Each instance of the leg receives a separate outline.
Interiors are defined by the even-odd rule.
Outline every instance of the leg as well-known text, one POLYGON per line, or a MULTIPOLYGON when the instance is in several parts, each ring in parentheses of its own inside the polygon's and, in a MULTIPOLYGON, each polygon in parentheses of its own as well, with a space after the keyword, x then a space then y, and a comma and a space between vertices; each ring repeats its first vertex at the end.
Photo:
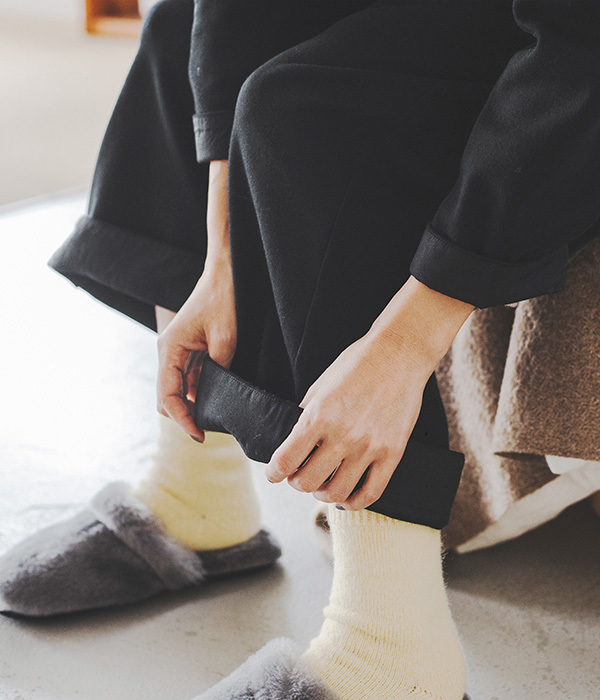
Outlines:
MULTIPOLYGON (((193 14, 193 0, 165 0, 155 5, 146 19, 139 49, 103 139, 92 186, 88 215, 82 219, 70 239, 56 252, 49 264, 102 300, 160 332, 183 303, 202 272, 206 251, 206 204, 208 165, 196 163, 192 124, 193 102, 188 79, 189 47, 193 14)), ((255 535, 260 530, 260 512, 248 462, 233 437, 211 433, 203 445, 197 445, 166 419, 158 418, 158 442, 151 471, 134 493, 159 518, 170 534, 186 546, 199 551, 234 545, 255 535)))
MULTIPOLYGON (((236 440, 231 435, 207 431, 204 443, 200 445, 191 440, 172 420, 158 415, 159 433, 151 470, 133 492, 159 519, 168 532, 179 542, 194 550, 212 550, 235 545, 247 540, 259 533, 261 516, 258 497, 253 483, 250 464, 236 440)), ((157 331, 161 333, 176 314, 161 307, 156 307, 157 331)))
MULTIPOLYGON (((165 325, 187 297, 203 270, 206 253, 206 204, 208 165, 196 163, 192 123, 193 101, 188 79, 188 67, 193 9, 193 0, 165 0, 155 5, 146 19, 139 49, 104 136, 94 176, 88 212, 69 239, 53 256, 50 265, 97 297, 148 326, 159 330, 154 311, 159 306, 158 323, 165 325)), ((196 444, 168 421, 158 416, 159 436, 152 469, 134 493, 159 518, 170 534, 186 546, 198 550, 231 546, 254 536, 260 530, 260 512, 248 461, 232 436, 211 434, 203 446, 196 444)))
MULTIPOLYGON (((349 344, 365 333, 384 306, 410 275, 408 267, 426 224, 454 181, 467 137, 494 83, 510 56, 528 40, 514 24, 509 3, 418 3, 390 0, 377 2, 336 23, 316 37, 285 52, 260 67, 245 82, 238 97, 230 153, 230 201, 231 243, 238 324, 238 347, 231 367, 245 378, 288 399, 300 401, 310 385, 349 344)), ((407 483, 394 490, 395 510, 387 497, 378 512, 413 519, 409 506, 432 504, 451 461, 445 416, 433 375, 424 392, 422 409, 411 439, 427 446, 427 460, 435 459, 425 503, 415 501, 422 489, 413 489, 403 504, 407 483)), ((432 515, 424 524, 442 525, 432 515)))
MULTIPOLYGON (((252 481, 251 464, 231 434, 208 433, 204 444, 195 443, 172 422, 158 415, 158 437, 151 471, 133 493, 125 484, 109 484, 77 518, 54 525, 19 544, 0 559, 0 611, 36 616, 134 602, 160 591, 202 583, 208 576, 273 563, 282 552, 260 527, 260 510, 252 481)), ((196 163, 192 123, 193 104, 187 78, 193 0, 169 0, 157 4, 145 23, 141 45, 116 106, 101 147, 93 183, 88 215, 81 219, 72 235, 53 256, 49 265, 104 302, 153 329, 161 331, 185 299, 201 274, 206 253, 206 208, 207 166, 196 163)))
POLYGON ((187 75, 194 0, 164 0, 153 7, 145 21, 139 49, 117 102, 102 142, 92 184, 87 215, 80 219, 73 233, 54 254, 48 263, 51 267, 100 300, 156 331, 155 304, 176 312, 190 293, 203 269, 206 252, 206 198, 208 183, 208 165, 196 162, 192 117, 194 110, 192 95, 187 75))
MULTIPOLYGON (((238 353, 232 367, 249 380, 296 401, 344 348, 363 334, 409 274, 408 266, 425 226, 455 178, 466 139, 488 93, 510 56, 528 40, 514 27, 509 3, 417 2, 377 2, 339 22, 315 38, 277 56, 254 72, 243 86, 237 103, 230 155, 232 256, 239 324, 238 353), (256 317, 273 329, 274 347, 289 371, 281 375, 270 374, 254 332, 256 317)), ((334 545, 334 584, 323 627, 301 661, 320 675, 321 683, 309 676, 297 697, 328 697, 380 700, 418 698, 460 700, 466 687, 461 647, 448 608, 441 567, 440 521, 421 522, 413 508, 420 494, 398 491, 388 495, 386 513, 374 506, 352 514, 329 509, 334 545)), ((423 501, 434 501, 450 459, 444 411, 433 376, 425 392, 421 413, 411 439, 439 451, 423 501)), ((285 697, 285 683, 305 672, 262 657, 269 665, 259 671, 254 660, 202 697, 213 699, 247 697, 269 687, 271 698, 285 697)), ((429 470, 426 451, 422 449, 420 469, 429 470)))

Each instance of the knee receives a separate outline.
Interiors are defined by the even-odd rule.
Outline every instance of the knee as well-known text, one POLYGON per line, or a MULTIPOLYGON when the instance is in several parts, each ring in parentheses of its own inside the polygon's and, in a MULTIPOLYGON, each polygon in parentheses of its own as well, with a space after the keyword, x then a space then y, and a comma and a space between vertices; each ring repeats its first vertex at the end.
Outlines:
POLYGON ((288 131, 294 125, 290 122, 298 117, 302 91, 299 87, 297 77, 299 66, 275 60, 270 60, 253 71, 243 83, 237 97, 234 129, 243 136, 246 132, 250 138, 256 139, 258 134, 265 133, 272 139, 278 131, 288 131))
POLYGON ((154 49, 171 51, 182 41, 189 41, 192 26, 194 5, 193 0, 159 0, 150 9, 144 21, 140 43, 144 46, 150 46, 154 49))

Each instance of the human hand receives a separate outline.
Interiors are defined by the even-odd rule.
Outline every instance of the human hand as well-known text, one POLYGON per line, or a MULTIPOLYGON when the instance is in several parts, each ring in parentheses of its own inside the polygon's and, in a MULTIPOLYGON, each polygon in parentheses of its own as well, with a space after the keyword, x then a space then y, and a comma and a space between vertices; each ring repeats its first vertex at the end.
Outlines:
POLYGON ((401 458, 420 412, 424 387, 458 331, 474 307, 429 289, 411 277, 376 320, 369 332, 347 347, 310 387, 300 403, 304 410, 288 437, 276 450, 266 468, 266 477, 274 483, 287 479, 289 484, 300 491, 311 493, 319 500, 340 505, 349 510, 366 508, 380 498, 401 458))
POLYGON ((226 161, 213 161, 210 165, 210 176, 207 207, 208 251, 204 270, 191 294, 170 323, 158 336, 159 365, 157 387, 157 409, 162 415, 173 418, 192 438, 204 441, 204 432, 197 428, 191 416, 199 370, 195 361, 199 356, 199 351, 206 351, 217 363, 230 368, 237 344, 237 325, 229 243, 228 200, 228 174, 226 161))
POLYGON ((400 351, 385 338, 367 334, 348 346, 311 386, 300 403, 304 410, 288 437, 276 450, 266 468, 267 479, 278 483, 287 478, 289 484, 297 490, 310 493, 323 502, 340 504, 349 511, 364 508, 378 500, 399 463, 420 411, 423 391, 431 370, 405 351, 400 351), (366 477, 359 489, 352 493, 366 471, 366 477), (303 466, 299 468, 316 445, 318 446, 303 466))

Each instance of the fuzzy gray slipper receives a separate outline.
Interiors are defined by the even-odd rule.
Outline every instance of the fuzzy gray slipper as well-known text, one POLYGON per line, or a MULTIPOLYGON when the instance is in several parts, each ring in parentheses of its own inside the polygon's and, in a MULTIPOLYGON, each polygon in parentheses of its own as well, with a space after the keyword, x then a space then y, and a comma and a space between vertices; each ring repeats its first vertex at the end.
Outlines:
MULTIPOLYGON (((192 700, 339 700, 339 696, 330 689, 320 675, 301 660, 301 651, 290 638, 278 638, 272 640, 248 659, 232 673, 207 691, 196 697, 192 700)), ((466 694, 462 700, 470 700, 466 694)))
POLYGON ((232 673, 214 686, 192 700, 336 700, 337 696, 325 683, 322 678, 302 661, 300 651, 293 641, 287 638, 278 638, 272 640, 248 659, 232 673))
POLYGON ((0 558, 0 612, 26 616, 45 616, 136 602, 164 591, 173 591, 201 584, 210 579, 269 565, 281 556, 281 549, 268 532, 262 530, 244 543, 221 549, 201 552, 188 549, 169 536, 146 506, 133 495, 131 486, 125 482, 116 481, 108 484, 93 497, 88 507, 70 518, 44 528, 16 545, 0 558))

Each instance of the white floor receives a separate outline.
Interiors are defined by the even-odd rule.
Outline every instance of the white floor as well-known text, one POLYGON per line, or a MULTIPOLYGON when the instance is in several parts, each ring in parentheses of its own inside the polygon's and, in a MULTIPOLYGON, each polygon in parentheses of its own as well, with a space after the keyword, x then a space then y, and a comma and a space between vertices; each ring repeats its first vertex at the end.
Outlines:
MULTIPOLYGON (((134 481, 147 469, 156 421, 154 404, 155 342, 154 334, 94 301, 45 266, 47 258, 69 233, 86 203, 83 194, 0 212, 0 310, 4 328, 0 348, 0 384, 3 390, 0 429, 0 553, 37 528, 74 512, 101 486, 116 477, 134 481)), ((292 636, 303 645, 318 630, 331 579, 331 569, 312 541, 307 518, 314 501, 284 486, 268 485, 258 464, 255 477, 264 500, 265 520, 281 539, 285 553, 277 569, 183 593, 164 596, 131 608, 90 613, 30 623, 0 616, 0 697, 4 700, 186 700, 206 689, 274 636, 292 636)), ((598 700, 600 693, 600 523, 586 504, 579 504, 539 530, 491 550, 446 558, 451 606, 468 653, 471 700, 598 700)))

